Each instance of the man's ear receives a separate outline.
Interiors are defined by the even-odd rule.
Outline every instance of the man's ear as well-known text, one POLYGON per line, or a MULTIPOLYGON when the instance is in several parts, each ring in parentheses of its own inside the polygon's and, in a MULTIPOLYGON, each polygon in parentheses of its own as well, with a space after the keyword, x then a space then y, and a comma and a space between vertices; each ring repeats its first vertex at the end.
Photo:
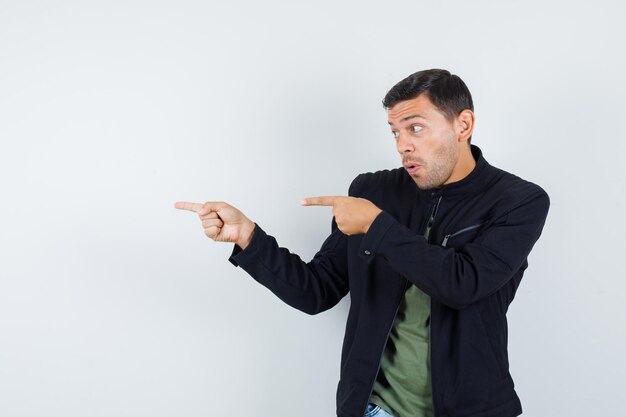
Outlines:
POLYGON ((455 129, 458 136, 458 141, 461 142, 467 141, 468 138, 472 135, 474 124, 475 117, 473 111, 469 109, 465 109, 456 116, 455 122, 455 129))

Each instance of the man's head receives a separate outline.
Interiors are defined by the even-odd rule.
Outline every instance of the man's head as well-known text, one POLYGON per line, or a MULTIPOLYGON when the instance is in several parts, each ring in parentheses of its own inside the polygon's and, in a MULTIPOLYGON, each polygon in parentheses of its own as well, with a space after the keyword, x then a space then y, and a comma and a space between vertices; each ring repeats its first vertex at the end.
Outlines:
POLYGON ((382 102, 388 113, 388 121, 396 141, 397 149, 401 156, 404 166, 421 189, 429 189, 460 180, 470 173, 475 166, 475 162, 471 153, 470 144, 474 123, 473 103, 470 92, 463 81, 459 77, 441 69, 430 69, 415 73, 396 84, 386 95, 382 102))

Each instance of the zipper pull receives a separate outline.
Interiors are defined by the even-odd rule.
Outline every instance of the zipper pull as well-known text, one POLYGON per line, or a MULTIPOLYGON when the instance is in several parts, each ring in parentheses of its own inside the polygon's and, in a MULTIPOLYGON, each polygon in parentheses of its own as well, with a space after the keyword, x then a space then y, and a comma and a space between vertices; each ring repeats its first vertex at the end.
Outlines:
POLYGON ((452 236, 449 234, 445 236, 443 240, 441 245, 442 247, 446 247, 446 246, 448 239, 452 236))

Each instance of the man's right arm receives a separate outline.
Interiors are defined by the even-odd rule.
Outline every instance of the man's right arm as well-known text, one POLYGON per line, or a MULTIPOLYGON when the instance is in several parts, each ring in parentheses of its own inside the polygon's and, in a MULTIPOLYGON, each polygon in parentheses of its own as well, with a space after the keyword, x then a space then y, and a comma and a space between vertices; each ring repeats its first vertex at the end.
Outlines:
MULTIPOLYGON (((278 246, 275 238, 267 233, 258 225, 233 206, 224 202, 213 202, 199 203, 180 201, 174 204, 177 209, 195 212, 200 218, 204 232, 208 237, 218 242, 230 242, 235 244, 229 259, 232 264, 243 269, 257 281, 269 289, 286 303, 308 314, 315 314, 326 310, 337 304, 349 291, 347 254, 347 236, 339 229, 334 216, 331 223, 331 232, 311 261, 305 262, 297 255, 292 253, 286 248, 278 246)), ((351 196, 356 179, 351 184, 348 191, 351 196)))
POLYGON ((287 248, 280 247, 274 237, 268 234, 256 223, 245 250, 238 244, 234 245, 229 261, 234 265, 242 268, 258 282, 266 287, 287 304, 308 314, 317 314, 333 307, 346 295, 349 289, 347 258, 347 237, 339 230, 333 216, 331 227, 331 232, 311 261, 305 262, 296 254, 291 253, 287 248))

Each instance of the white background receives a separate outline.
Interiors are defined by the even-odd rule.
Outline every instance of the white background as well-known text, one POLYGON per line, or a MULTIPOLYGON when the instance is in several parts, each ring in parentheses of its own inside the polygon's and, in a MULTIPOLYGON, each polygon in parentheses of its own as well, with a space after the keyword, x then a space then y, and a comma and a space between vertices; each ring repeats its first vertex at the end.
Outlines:
POLYGON ((301 207, 300 198, 318 195, 344 195, 357 173, 401 166, 380 100, 399 79, 423 68, 445 68, 463 78, 474 96, 476 122, 473 140, 491 163, 544 187, 553 202, 544 231, 529 259, 530 266, 509 312, 509 352, 512 373, 526 416, 625 415, 624 251, 626 66, 624 48, 626 7, 622 1, 403 2, 111 1, 0 1, 0 416, 334 416, 341 344, 350 297, 328 312, 313 317, 290 308, 228 260, 233 244, 217 243, 204 236, 196 215, 173 209, 175 200, 230 202, 305 261, 310 260, 330 231, 332 213, 328 207, 301 207))

